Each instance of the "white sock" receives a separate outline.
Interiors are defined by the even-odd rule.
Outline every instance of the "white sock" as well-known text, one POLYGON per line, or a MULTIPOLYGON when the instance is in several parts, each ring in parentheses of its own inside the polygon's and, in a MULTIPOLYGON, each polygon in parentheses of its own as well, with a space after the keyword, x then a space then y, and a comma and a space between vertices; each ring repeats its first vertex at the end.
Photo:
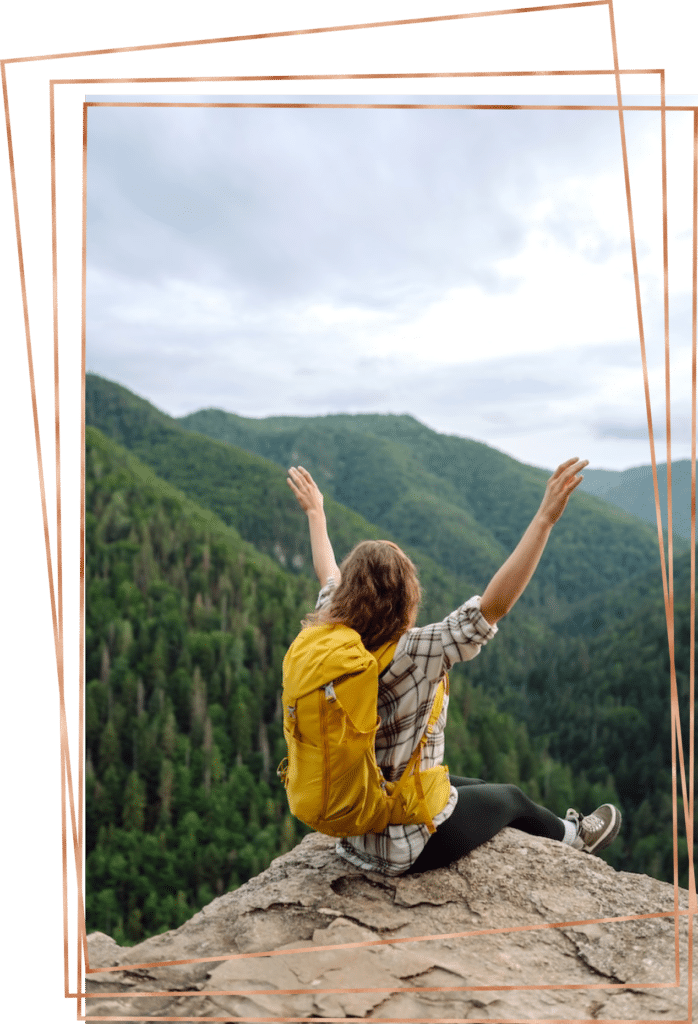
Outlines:
POLYGON ((578 827, 576 822, 564 819, 560 819, 565 827, 565 835, 562 840, 563 843, 571 845, 576 838, 578 833, 578 827))

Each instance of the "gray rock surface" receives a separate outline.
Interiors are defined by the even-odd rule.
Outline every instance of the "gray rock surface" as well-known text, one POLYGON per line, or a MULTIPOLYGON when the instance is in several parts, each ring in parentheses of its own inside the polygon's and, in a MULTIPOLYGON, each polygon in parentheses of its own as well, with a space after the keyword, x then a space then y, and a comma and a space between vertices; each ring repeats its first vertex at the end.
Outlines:
MULTIPOLYGON (((379 1020, 473 1019, 687 1020, 687 915, 678 915, 680 984, 676 986, 674 887, 643 875, 615 871, 604 862, 558 843, 509 828, 447 869, 394 879, 354 869, 334 853, 334 840, 314 833, 239 889, 219 897, 181 927, 125 949, 100 932, 88 937, 90 968, 118 966, 120 971, 88 974, 88 1015, 239 1019, 270 1017, 362 1017, 379 1020), (277 955, 159 966, 163 961, 192 959, 277 950, 277 955), (673 916, 589 924, 600 918, 668 913, 673 916), (332 948, 387 939, 421 940, 388 944, 332 948)), ((679 889, 679 909, 688 909, 688 892, 679 889)))

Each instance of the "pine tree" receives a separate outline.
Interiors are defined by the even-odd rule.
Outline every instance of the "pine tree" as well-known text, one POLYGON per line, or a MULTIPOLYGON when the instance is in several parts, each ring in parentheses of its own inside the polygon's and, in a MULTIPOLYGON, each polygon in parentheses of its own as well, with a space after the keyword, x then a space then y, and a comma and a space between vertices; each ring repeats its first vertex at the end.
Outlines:
POLYGON ((124 794, 124 799, 122 813, 122 821, 124 829, 143 831, 145 811, 147 803, 145 786, 136 771, 131 771, 127 779, 124 794))

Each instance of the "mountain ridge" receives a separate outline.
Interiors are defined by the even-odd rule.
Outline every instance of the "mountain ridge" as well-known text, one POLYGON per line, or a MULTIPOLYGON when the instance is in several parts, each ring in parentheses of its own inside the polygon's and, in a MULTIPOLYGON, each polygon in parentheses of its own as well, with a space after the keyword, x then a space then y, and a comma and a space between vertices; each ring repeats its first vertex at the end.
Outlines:
MULTIPOLYGON (((461 591, 479 592, 516 544, 540 502, 547 474, 476 443, 433 433, 406 416, 399 422, 412 433, 426 431, 432 450, 419 454, 396 439, 350 430, 328 437, 327 429, 318 430, 311 420, 302 422, 307 438, 294 449, 291 437, 260 458, 227 441, 186 430, 183 425, 114 383, 87 375, 86 419, 146 460, 158 472, 237 527, 247 539, 270 554, 275 543, 290 547, 290 558, 299 551, 298 511, 282 477, 292 455, 304 460, 326 494, 403 545, 422 553, 460 581, 461 591), (227 482, 206 484, 200 479, 204 465, 212 481, 214 469, 227 482), (467 482, 458 489, 460 476, 467 482)), ((531 584, 519 605, 558 618, 577 600, 648 567, 657 560, 656 541, 651 529, 591 496, 577 495, 554 532, 531 584)), ((331 536, 340 555, 352 545, 343 543, 342 516, 329 521, 331 536)), ((395 424, 388 416, 380 422, 389 432, 395 424)))
MULTIPOLYGON (((248 451, 255 431, 260 436, 253 449, 280 463, 272 451, 271 440, 275 433, 297 430, 299 424, 327 423, 356 431, 365 427, 381 436, 400 434, 403 441, 435 435, 457 446, 463 443, 469 446, 471 452, 486 450, 494 461, 520 465, 535 472, 543 484, 550 471, 527 463, 522 463, 492 446, 453 434, 440 434, 410 414, 373 413, 369 414, 330 413, 320 417, 276 416, 253 419, 210 407, 176 418, 185 428, 237 444, 248 451)), ((651 466, 640 465, 624 471, 586 468, 579 490, 603 500, 640 521, 655 527, 656 521, 651 466)), ((689 539, 690 460, 678 460, 672 464, 674 507, 674 531, 681 542, 689 539)), ((657 466, 664 528, 666 533, 666 462, 657 466)), ((324 479, 332 487, 331 476, 324 479)))
MULTIPOLYGON (((656 510, 652 469, 651 465, 640 465, 621 471, 597 470, 585 470, 584 480, 579 489, 600 497, 656 528, 656 510)), ((691 461, 686 459, 673 461, 671 465, 672 481, 672 512, 674 536, 690 542, 690 515, 691 461)), ((657 463, 657 477, 663 528, 665 535, 667 528, 667 462, 657 463)))

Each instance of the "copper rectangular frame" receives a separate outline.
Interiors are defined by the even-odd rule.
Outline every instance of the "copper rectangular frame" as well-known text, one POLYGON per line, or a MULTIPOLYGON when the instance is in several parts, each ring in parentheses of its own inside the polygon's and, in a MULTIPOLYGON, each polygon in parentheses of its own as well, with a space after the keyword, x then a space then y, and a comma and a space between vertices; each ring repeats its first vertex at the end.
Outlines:
MULTIPOLYGON (((599 110, 614 111, 613 105, 601 104, 596 106, 585 104, 512 104, 466 103, 441 104, 429 103, 356 103, 326 102, 318 103, 252 102, 160 102, 155 100, 138 102, 120 101, 92 101, 83 103, 84 117, 84 136, 86 140, 87 124, 86 119, 87 109, 91 106, 186 106, 190 108, 197 106, 214 106, 218 108, 251 108, 255 106, 262 108, 274 108, 291 105, 295 108, 315 108, 320 107, 333 109, 402 109, 406 108, 433 109, 479 109, 552 110, 599 110)), ((639 988, 666 987, 665 983, 653 983, 641 984, 628 982, 623 985, 615 984, 583 985, 561 985, 497 986, 497 989, 511 988, 518 990, 545 988, 613 988, 630 987, 639 988)), ((411 938, 395 940, 380 940, 375 942, 353 943, 336 946, 322 946, 324 950, 347 948, 354 948, 366 945, 394 944, 398 942, 414 942, 420 939, 411 938)), ((200 962, 204 963, 271 954, 267 953, 231 954, 218 957, 201 957, 200 962)), ((672 915, 667 912, 659 914, 627 915, 622 918, 603 919, 595 920, 595 923, 604 923, 637 920, 638 916, 653 918, 672 915)), ((505 931, 528 931, 543 928, 553 928, 573 924, 590 924, 590 921, 536 926, 525 926, 505 931)), ((624 110, 637 111, 660 111, 656 106, 648 106, 626 105, 624 110)), ((691 106, 668 106, 668 111, 694 111, 694 119, 698 119, 698 109, 691 106)), ((94 997, 104 998, 111 994, 115 997, 141 996, 145 993, 118 993, 95 993, 94 997)), ((449 937, 464 937, 468 935, 491 934, 492 930, 461 933, 449 937)), ((451 989, 455 991, 465 991, 482 990, 482 986, 463 986, 451 989)), ((425 988, 410 988, 390 989, 395 992, 425 991, 425 988)), ((146 993, 150 995, 174 995, 172 991, 146 993)), ((653 453, 653 467, 656 481, 656 460, 653 453)), ((155 964, 136 965, 143 968, 158 966, 155 964)), ((652 429, 650 435, 652 448, 655 444, 652 429)), ((674 849, 677 831, 674 819, 674 849)), ((195 961, 178 961, 177 964, 195 963, 195 961)), ((662 566, 664 566, 663 546, 661 552, 662 566)), ((421 939, 437 938, 437 936, 425 936, 421 939)), ((683 782, 686 787, 685 773, 683 770, 683 782)), ((316 994, 325 990, 315 989, 316 994)), ((658 489, 655 498, 658 503, 658 489)), ((680 750, 683 763, 683 750, 680 750)), ((335 991, 347 991, 344 989, 332 990, 335 991)), ((118 967, 110 970, 119 971, 118 967)), ((684 914, 688 911, 677 911, 684 914)), ((647 371, 644 363, 645 376, 647 371)), ((441 939, 447 936, 439 935, 441 939)), ((104 973, 104 968, 98 973, 104 973)), ((659 545, 663 545, 662 538, 659 545)), ((94 1020, 99 1018, 89 1017, 94 1020)))
MULTIPOLYGON (((698 151, 698 107, 672 107, 665 104, 664 74, 661 72, 661 106, 625 106, 620 95, 620 74, 647 73, 642 71, 622 71, 618 67, 615 34, 613 28, 612 0, 608 0, 612 29, 615 68, 611 71, 594 72, 558 72, 557 74, 615 74, 618 106, 565 105, 564 107, 550 105, 452 104, 450 107, 467 108, 501 108, 506 106, 508 109, 606 109, 619 111, 634 268, 645 390, 651 444, 655 502, 657 512, 660 555, 662 563, 665 609, 667 614, 669 649, 670 649, 671 683, 672 683, 672 787, 674 817, 675 914, 629 915, 621 918, 599 919, 599 923, 636 919, 638 917, 675 916, 676 933, 678 937, 678 913, 689 914, 689 965, 692 951, 692 911, 695 910, 695 879, 693 873, 692 845, 689 843, 689 883, 693 907, 689 911, 677 911, 677 849, 676 838, 677 838, 677 806, 676 806, 676 739, 678 734, 685 808, 688 806, 688 814, 686 814, 687 830, 691 836, 693 819, 693 705, 694 662, 694 594, 695 594, 695 546, 692 544, 691 589, 691 667, 690 667, 691 705, 690 792, 688 801, 680 730, 673 649, 673 551, 671 542, 671 458, 670 458, 670 433, 669 377, 668 377, 668 260, 667 261, 666 200, 665 110, 694 110, 694 143, 698 151), (644 333, 641 312, 625 138, 624 134, 623 110, 660 110, 662 115, 663 225, 664 226, 664 299, 665 299, 665 348, 666 348, 667 429, 668 466, 669 575, 664 559, 649 393, 644 349, 644 333)), ((53 122, 53 82, 51 83, 52 216, 53 216, 54 249, 54 355, 55 355, 55 400, 56 400, 56 466, 57 466, 56 486, 57 486, 57 588, 54 590, 51 565, 30 339, 28 330, 28 310, 25 290, 16 188, 14 186, 14 165, 12 160, 9 108, 4 64, 12 61, 1 62, 11 164, 13 178, 16 226, 24 306, 38 457, 48 560, 49 584, 52 604, 58 668, 59 668, 60 709, 61 708, 61 755, 65 781, 69 792, 72 828, 78 874, 78 900, 82 904, 82 887, 79 857, 82 843, 82 809, 76 826, 69 751, 68 748, 62 670, 62 582, 61 577, 61 519, 60 519, 60 434, 58 416, 57 286, 55 273, 57 254, 56 254, 55 136, 53 122), (56 608, 56 592, 58 607, 56 608)), ((696 392, 695 347, 696 347, 696 178, 694 157, 694 273, 693 273, 693 355, 692 510, 691 509, 692 541, 695 539, 695 392, 696 392)), ((272 80, 411 78, 412 79, 425 77, 471 77, 468 73, 448 73, 390 75, 280 76, 272 80)), ((598 6, 607 4, 607 0, 593 0, 592 3, 554 5, 546 8, 525 8, 514 11, 485 12, 479 15, 447 16, 444 18, 409 19, 401 22, 380 23, 380 24, 407 24, 480 16, 487 16, 488 14, 523 13, 528 11, 551 10, 565 7, 598 6)), ((65 789, 62 787, 64 857, 63 857, 64 893, 67 885, 67 857, 65 852, 66 824, 65 789)), ((514 76, 520 74, 542 74, 537 72, 513 73, 513 72, 489 72, 473 73, 477 77, 514 76)), ((363 27, 380 27, 378 23, 362 26, 340 26, 327 29, 304 30, 308 32, 337 31, 363 27)), ((623 987, 622 985, 613 986, 509 986, 515 988, 568 988, 623 987)), ((283 106, 288 104, 197 104, 203 106, 283 106)), ((79 927, 79 942, 86 954, 84 914, 79 927)), ((83 992, 69 993, 67 984, 67 948, 66 948, 66 995, 80 1000, 85 997, 83 992)), ((82 787, 83 763, 82 763, 82 720, 80 722, 80 787, 82 787)), ((377 943, 350 944, 352 945, 394 944, 396 941, 419 941, 413 937, 407 940, 381 940, 377 943)), ((84 611, 84 578, 81 566, 81 624, 84 611)), ((330 106, 396 106, 393 104, 330 104, 330 106)), ((268 81, 270 77, 242 76, 238 80, 268 81)), ((550 925, 528 927, 562 927, 574 922, 558 922, 550 925)), ((438 104, 410 104, 397 106, 444 107, 438 104)), ((83 305, 83 364, 82 364, 83 386, 84 386, 84 305, 83 305)), ((78 84, 78 80, 56 80, 55 84, 78 84)), ((689 1020, 691 1015, 691 980, 689 971, 689 1020)), ((82 709, 82 688, 84 683, 81 664, 80 697, 82 709)), ((261 954, 244 954, 240 956, 279 955, 272 952, 261 953, 261 954)), ((300 33, 267 33, 265 37, 300 33)), ((79 80, 84 82, 107 82, 108 79, 79 80)), ((192 45, 191 43, 160 44, 160 46, 192 45)), ((156 82, 157 79, 137 79, 132 81, 156 82)), ((238 956, 217 957, 214 960, 232 959, 238 956)), ((632 987, 667 987, 666 985, 632 986, 632 987)), ((123 49, 152 49, 157 47, 136 47, 123 49)), ((328 104, 303 104, 304 106, 327 106, 328 104)), ((482 932, 466 932, 461 935, 481 934, 482 932)), ((84 268, 84 226, 83 226, 83 268, 84 268)), ((81 532, 84 539, 84 519, 81 524, 81 532)), ((678 984, 678 947, 677 947, 677 984, 678 984)), ((223 40, 207 40, 198 42, 218 42, 223 40)), ((189 79, 189 81, 204 81, 202 78, 189 79)), ((81 964, 79 959, 79 979, 81 975, 81 964)), ((435 991, 449 991, 450 989, 435 989, 435 991)), ((88 104, 82 106, 85 114, 88 104)), ((300 1018, 274 1018, 290 1020, 300 1018)), ((67 938, 67 921, 64 928, 67 938)), ((98 1019, 99 1018, 83 1017, 81 1019, 98 1019)), ((178 79, 166 79, 166 81, 178 81, 178 79)), ((84 488, 84 464, 83 464, 83 488, 84 488)), ((84 639, 80 638, 80 650, 84 639)), ((341 1021, 349 1018, 333 1018, 341 1021)), ((152 1018, 129 1018, 129 1019, 152 1019, 152 1018)), ((199 1019, 222 1019, 222 1018, 199 1018, 199 1019)), ((115 52, 115 51, 93 51, 93 52, 115 52)), ((24 58, 24 59, 46 59, 46 58, 24 58)), ((226 77, 226 81, 237 80, 226 77)), ((84 409, 83 409, 83 431, 84 431, 84 409)), ((83 516, 84 516, 84 494, 83 494, 83 516)), ((524 929, 504 929, 507 931, 524 929)), ((82 988, 79 980, 78 989, 82 988)), ((456 989, 459 992, 467 989, 456 989)), ((391 991, 406 991, 391 989, 391 991)), ((333 948, 347 948, 346 946, 333 948)), ((184 104, 171 104, 171 105, 184 105, 184 104)), ((84 284, 83 284, 83 295, 84 295, 84 284)))
MULTIPOLYGON (((209 103, 205 102, 149 101, 89 101, 84 103, 86 128, 86 109, 90 107, 169 107, 268 108, 276 108, 289 106, 293 108, 321 108, 394 109, 538 109, 618 110, 620 108, 609 105, 580 105, 572 104, 562 105, 540 104, 447 104, 343 103, 252 102, 222 102, 209 103)), ((492 990, 528 990, 569 988, 574 989, 598 989, 631 987, 635 989, 671 987, 665 983, 627 983, 621 984, 608 983, 595 985, 467 986, 427 989, 422 986, 409 988, 391 988, 389 992, 396 993, 435 991, 452 991, 456 992, 492 990)), ((551 924, 524 926, 508 929, 489 929, 450 934, 383 940, 327 946, 321 947, 326 951, 338 949, 360 948, 365 946, 390 945, 407 942, 424 941, 431 939, 464 937, 499 932, 539 930, 545 928, 562 927, 592 923, 592 921, 580 921, 571 922, 559 922, 551 924)), ((315 951, 310 949, 299 949, 280 952, 265 952, 249 954, 233 954, 219 957, 167 962, 173 965, 197 962, 219 962, 225 960, 315 951)), ((630 915, 621 917, 594 919, 593 923, 607 923, 648 918, 674 916, 670 911, 656 914, 642 915, 630 915)), ((656 458, 654 454, 654 441, 651 423, 651 411, 648 407, 650 430, 650 439, 652 447, 652 461, 655 486, 655 500, 658 504, 658 491, 656 477, 656 458)), ((99 993, 86 997, 103 999, 112 994, 113 998, 143 997, 146 993, 131 992, 127 993, 99 993)), ((379 991, 374 989, 313 989, 314 994, 327 994, 343 992, 356 992, 379 991)), ((663 539, 660 532, 660 551, 666 602, 667 596, 666 566, 664 557, 663 539)), ((244 994, 248 995, 274 994, 279 995, 292 993, 279 990, 244 990, 244 994)), ((632 110, 660 110, 663 108, 649 105, 623 105, 623 109, 632 110)), ((106 80, 81 80, 80 83, 71 80, 63 82, 56 81, 51 84, 103 84, 106 80)), ((164 962, 129 965, 130 969, 162 966, 164 962)), ((187 992, 148 992, 147 996, 183 995, 187 992)), ((665 107, 664 109, 679 111, 693 111, 698 115, 698 108, 688 107, 665 107)), ((549 72, 545 74, 587 74, 594 73, 608 74, 612 72, 549 72)), ((97 968, 87 973, 103 973, 109 971, 118 971, 122 968, 97 968)), ((685 771, 683 771, 683 752, 680 745, 682 776, 685 794, 685 771)), ((643 367, 647 386, 646 362, 643 349, 643 367)), ((676 815, 674 825, 674 845, 676 854, 676 815)), ((491 76, 499 73, 476 73, 480 77, 491 76)), ((220 992, 215 995, 239 994, 235 992, 220 992)), ((425 75, 419 76, 405 75, 399 77, 433 77, 425 75)), ((344 78, 357 77, 365 78, 370 76, 340 76, 344 78)), ((148 82, 153 80, 129 80, 135 82, 148 82)), ((669 565, 671 570, 673 560, 670 553, 669 565)), ((395 78, 399 76, 376 76, 370 78, 388 77, 395 78)), ((674 667, 673 650, 671 656, 671 666, 674 667)), ((293 991, 298 993, 310 990, 299 989, 293 991)), ((460 77, 472 77, 467 73, 463 73, 460 77)), ((677 899, 677 886, 675 880, 675 899, 677 899)), ((628 72, 621 73, 646 73, 646 71, 628 72)), ((679 914, 686 914, 688 911, 675 911, 679 914)), ((691 871, 693 866, 691 857, 689 867, 691 871)), ((678 948, 677 950, 677 978, 678 976, 678 948)), ((233 81, 241 79, 231 78, 224 81, 233 81)), ((85 1019, 99 1019, 94 1016, 85 1019)), ((292 76, 284 76, 287 81, 292 76)), ((641 314, 638 300, 638 313, 641 314)), ((657 71, 663 78, 663 72, 657 71)), ((293 76, 294 80, 302 76, 293 76)), ((316 79, 322 76, 311 76, 316 79)), ((205 1020, 214 1018, 199 1018, 205 1020)), ((676 780, 674 771, 674 785, 676 780)))

